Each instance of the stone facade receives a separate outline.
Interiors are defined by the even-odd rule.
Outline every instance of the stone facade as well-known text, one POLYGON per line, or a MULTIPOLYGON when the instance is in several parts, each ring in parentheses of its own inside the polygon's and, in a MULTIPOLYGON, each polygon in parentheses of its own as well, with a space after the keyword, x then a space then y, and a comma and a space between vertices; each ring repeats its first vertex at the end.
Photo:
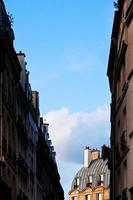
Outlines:
POLYGON ((111 160, 110 164, 111 174, 111 187, 110 185, 111 193, 111 199, 114 200, 118 199, 127 200, 133 200, 133 175, 132 177, 133 169, 133 108, 133 48, 133 0, 118 0, 116 3, 116 9, 114 17, 114 21, 112 33, 110 52, 108 66, 108 74, 111 93, 111 147, 111 160))
POLYGON ((41 130, 39 131, 37 147, 37 192, 38 196, 37 200, 44 200, 42 199, 49 200, 63 200, 63 191, 60 182, 59 183, 60 177, 57 168, 57 166, 55 158, 56 154, 52 145, 52 143, 49 137, 48 128, 49 124, 43 122, 43 120, 41 120, 41 130))
POLYGON ((93 190, 90 188, 89 187, 85 189, 81 192, 77 191, 78 190, 73 190, 70 195, 69 198, 69 200, 109 200, 110 198, 110 192, 109 188, 105 188, 101 186, 98 187, 94 190, 93 190), (101 194, 101 197, 98 197, 98 194, 101 194), (88 196, 89 194, 90 196, 90 197, 88 196), (76 196, 77 198, 77 199, 75 198, 76 196))

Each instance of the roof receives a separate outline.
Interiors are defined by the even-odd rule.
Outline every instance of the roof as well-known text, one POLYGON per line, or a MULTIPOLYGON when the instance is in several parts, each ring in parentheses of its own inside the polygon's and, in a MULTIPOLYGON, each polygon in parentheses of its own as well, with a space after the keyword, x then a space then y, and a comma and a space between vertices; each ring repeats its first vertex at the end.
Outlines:
POLYGON ((92 161, 91 162, 89 166, 90 167, 82 167, 77 173, 74 178, 72 183, 71 190, 75 189, 76 183, 76 179, 79 178, 79 184, 78 188, 80 191, 86 188, 88 183, 89 183, 89 176, 92 176, 92 181, 91 188, 93 189, 97 187, 98 185, 99 180, 100 182, 100 175, 103 175, 103 186, 105 187, 109 187, 110 181, 110 170, 108 168, 107 161, 109 160, 104 160, 100 158, 101 159, 97 159, 92 161))

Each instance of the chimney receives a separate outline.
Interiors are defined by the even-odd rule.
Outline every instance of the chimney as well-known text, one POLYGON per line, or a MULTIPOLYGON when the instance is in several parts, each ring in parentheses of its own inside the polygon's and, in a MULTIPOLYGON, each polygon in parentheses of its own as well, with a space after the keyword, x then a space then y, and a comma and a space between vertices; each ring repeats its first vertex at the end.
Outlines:
POLYGON ((24 53, 20 51, 21 52, 17 53, 17 56, 22 70, 21 71, 20 78, 20 82, 23 89, 25 91, 26 76, 26 69, 25 54, 24 53))
POLYGON ((108 147, 104 144, 102 147, 102 157, 105 161, 105 159, 109 159, 110 153, 110 148, 108 147))
POLYGON ((37 117, 38 119, 38 125, 40 128, 40 116, 39 103, 39 93, 36 91, 32 91, 32 102, 34 109, 35 107, 37 117))
POLYGON ((100 158, 100 151, 97 149, 93 149, 91 152, 91 154, 92 160, 96 160, 96 159, 100 158))
POLYGON ((87 145, 84 150, 84 167, 89 167, 89 165, 91 161, 91 151, 87 145))
POLYGON ((35 109, 37 112, 39 109, 39 93, 36 91, 32 91, 32 102, 35 109))

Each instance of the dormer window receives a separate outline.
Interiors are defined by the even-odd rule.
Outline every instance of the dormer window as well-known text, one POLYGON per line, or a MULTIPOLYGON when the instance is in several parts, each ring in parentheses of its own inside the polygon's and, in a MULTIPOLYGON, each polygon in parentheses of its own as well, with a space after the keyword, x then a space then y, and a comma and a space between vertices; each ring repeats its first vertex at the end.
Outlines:
POLYGON ((76 178, 76 187, 79 187, 80 182, 80 178, 78 178, 80 177, 76 178))
POLYGON ((91 185, 92 181, 92 176, 89 176, 89 182, 91 185))
POLYGON ((79 186, 79 178, 77 178, 76 181, 76 185, 79 186))
POLYGON ((104 177, 104 175, 102 173, 100 176, 99 174, 99 179, 97 184, 99 185, 97 186, 102 185, 103 185, 104 177))
POLYGON ((102 173, 100 176, 100 181, 103 182, 104 177, 102 173))
POLYGON ((89 177, 88 175, 87 187, 91 187, 92 185, 92 175, 90 175, 89 177))

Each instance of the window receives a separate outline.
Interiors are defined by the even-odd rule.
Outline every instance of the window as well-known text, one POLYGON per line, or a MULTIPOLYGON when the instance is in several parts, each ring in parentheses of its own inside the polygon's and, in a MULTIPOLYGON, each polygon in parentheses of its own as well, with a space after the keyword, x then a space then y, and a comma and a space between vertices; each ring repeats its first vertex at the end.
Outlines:
POLYGON ((86 185, 87 187, 91 187, 92 183, 92 175, 88 176, 87 184, 86 185))
POLYGON ((126 113, 126 105, 123 110, 123 128, 126 132, 127 126, 126 113))
POLYGON ((119 128, 120 126, 120 119, 119 119, 117 124, 118 126, 119 128))
POLYGON ((77 196, 75 196, 71 198, 73 199, 71 200, 78 200, 77 196))
POLYGON ((121 144, 120 142, 121 148, 121 149, 123 152, 126 147, 126 132, 124 130, 120 139, 121 144))
POLYGON ((103 185, 104 175, 102 173, 100 176, 99 174, 99 179, 97 185, 100 186, 98 185, 103 185))
POLYGON ((119 177, 121 173, 120 168, 117 173, 118 173, 119 177))
POLYGON ((120 200, 121 199, 121 195, 118 195, 116 198, 116 200, 120 200))
POLYGON ((90 200, 91 199, 90 196, 92 195, 88 194, 85 196, 85 200, 90 200))
POLYGON ((124 166, 127 167, 127 160, 124 161, 124 166))
POLYGON ((101 174, 100 177, 101 182, 103 182, 103 178, 104 178, 103 174, 101 174))
POLYGON ((126 115, 126 105, 123 110, 123 114, 126 115))
POLYGON ((127 195, 127 191, 125 189, 122 193, 122 200, 128 200, 127 195))
POLYGON ((117 88, 117 96, 116 94, 117 98, 117 103, 119 103, 120 97, 120 79, 118 79, 117 82, 116 86, 117 88))
POLYGON ((119 144, 117 144, 115 149, 116 155, 116 161, 118 162, 120 157, 120 153, 119 144))
POLYGON ((126 79, 126 75, 125 62, 125 56, 124 54, 123 60, 121 72, 122 83, 123 85, 122 86, 122 90, 124 90, 126 85, 126 81, 125 83, 126 79))
POLYGON ((76 186, 78 187, 80 183, 80 179, 78 178, 76 178, 76 186))
POLYGON ((102 200, 102 197, 101 193, 97 193, 96 196, 96 200, 102 200))
POLYGON ((89 183, 92 183, 92 176, 89 176, 89 183))
POLYGON ((130 193, 130 199, 133 200, 133 187, 132 187, 129 189, 130 193))

